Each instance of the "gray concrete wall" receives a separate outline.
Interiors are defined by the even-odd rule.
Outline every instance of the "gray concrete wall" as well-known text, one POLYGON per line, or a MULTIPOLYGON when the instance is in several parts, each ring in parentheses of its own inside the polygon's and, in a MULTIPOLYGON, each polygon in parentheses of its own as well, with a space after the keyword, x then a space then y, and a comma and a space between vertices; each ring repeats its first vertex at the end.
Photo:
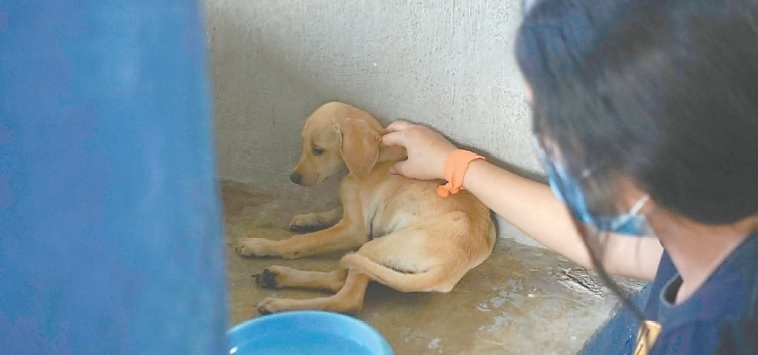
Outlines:
MULTIPOLYGON (((212 75, 214 83, 217 148, 220 178, 256 183, 263 187, 289 183, 288 175, 300 151, 299 132, 303 119, 320 104, 333 100, 347 102, 370 111, 385 124, 396 118, 404 118, 434 127, 459 144, 487 154, 490 160, 527 174, 538 173, 540 169, 531 144, 529 110, 523 94, 523 83, 513 55, 514 36, 521 19, 520 0, 423 1, 281 0, 206 0, 205 6, 211 49, 212 75)), ((528 242, 518 231, 501 223, 501 235, 528 242)))

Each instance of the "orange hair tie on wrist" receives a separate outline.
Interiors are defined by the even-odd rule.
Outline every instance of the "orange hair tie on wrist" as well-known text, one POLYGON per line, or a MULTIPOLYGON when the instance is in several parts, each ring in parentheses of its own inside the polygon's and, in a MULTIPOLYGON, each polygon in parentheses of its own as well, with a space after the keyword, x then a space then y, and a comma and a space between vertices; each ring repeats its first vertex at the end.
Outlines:
POLYGON ((478 160, 479 159, 486 160, 485 158, 475 153, 466 150, 458 149, 449 154, 446 159, 443 169, 443 177, 447 182, 446 184, 438 186, 437 191, 437 195, 442 198, 446 198, 451 194, 456 194, 462 189, 463 181, 466 172, 471 161, 478 160))

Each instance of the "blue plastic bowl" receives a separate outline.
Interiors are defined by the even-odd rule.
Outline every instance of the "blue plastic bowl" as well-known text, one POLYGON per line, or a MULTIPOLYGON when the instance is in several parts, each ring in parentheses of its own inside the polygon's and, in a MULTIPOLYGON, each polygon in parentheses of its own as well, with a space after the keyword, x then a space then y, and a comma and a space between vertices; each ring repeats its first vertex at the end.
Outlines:
POLYGON ((374 329, 362 321, 342 314, 319 311, 292 311, 256 318, 242 323, 227 331, 229 354, 240 355, 256 354, 265 355, 319 354, 392 355, 393 351, 385 339, 374 329))

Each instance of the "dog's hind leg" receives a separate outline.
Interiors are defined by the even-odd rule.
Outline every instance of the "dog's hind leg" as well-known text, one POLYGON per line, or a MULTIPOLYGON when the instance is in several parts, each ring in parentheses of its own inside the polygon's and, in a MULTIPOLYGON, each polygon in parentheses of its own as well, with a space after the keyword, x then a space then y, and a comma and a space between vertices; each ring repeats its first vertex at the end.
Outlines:
POLYGON ((355 253, 350 253, 342 257, 340 264, 351 272, 356 271, 366 274, 372 279, 403 292, 449 292, 469 270, 484 261, 491 252, 494 241, 494 230, 490 231, 486 228, 490 225, 485 222, 473 229, 469 218, 464 212, 456 211, 431 219, 424 224, 399 230, 365 244, 355 253))
POLYGON ((338 222, 343 215, 343 208, 340 206, 326 212, 301 214, 294 216, 288 226, 288 229, 295 232, 308 232, 320 230, 333 226, 338 222))
POLYGON ((318 298, 295 300, 297 299, 267 298, 258 303, 257 308, 260 314, 267 314, 285 311, 296 310, 323 310, 344 313, 356 312, 362 309, 366 288, 370 280, 366 275, 350 271, 347 275, 344 285, 337 293, 331 296, 318 298))
POLYGON ((347 270, 343 269, 327 272, 298 270, 290 267, 273 265, 266 268, 258 274, 254 275, 256 284, 264 288, 301 288, 327 290, 333 292, 339 291, 345 283, 347 275, 347 270))

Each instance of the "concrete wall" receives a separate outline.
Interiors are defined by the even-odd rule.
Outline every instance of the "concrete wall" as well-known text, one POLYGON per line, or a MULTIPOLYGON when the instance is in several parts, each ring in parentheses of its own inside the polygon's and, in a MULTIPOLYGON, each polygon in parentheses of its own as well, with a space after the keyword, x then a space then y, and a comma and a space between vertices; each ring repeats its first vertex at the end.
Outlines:
MULTIPOLYGON (((288 175, 300 152, 299 131, 303 120, 313 109, 330 100, 344 101, 370 111, 385 124, 396 118, 404 118, 433 126, 461 145, 475 148, 497 163, 527 174, 540 172, 539 164, 532 150, 529 113, 522 90, 523 83, 513 55, 514 36, 521 19, 520 0, 423 1, 281 0, 206 0, 206 18, 211 44, 212 75, 214 83, 217 143, 221 178, 250 182, 266 187, 289 183, 288 175)), ((519 237, 519 232, 502 225, 501 235, 519 237)))

